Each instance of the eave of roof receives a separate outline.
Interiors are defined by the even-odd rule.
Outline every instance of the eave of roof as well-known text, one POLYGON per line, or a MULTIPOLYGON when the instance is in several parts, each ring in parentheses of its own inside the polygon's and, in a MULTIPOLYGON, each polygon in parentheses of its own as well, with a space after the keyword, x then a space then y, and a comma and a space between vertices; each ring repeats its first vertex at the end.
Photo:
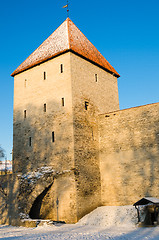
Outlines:
POLYGON ((154 204, 159 204, 159 199, 158 199, 154 197, 145 197, 141 199, 132 205, 136 206, 141 205, 146 205, 151 203, 154 204))
POLYGON ((102 68, 108 72, 116 76, 116 77, 120 77, 120 76, 116 71, 102 55, 94 46, 85 36, 75 25, 69 18, 67 18, 38 48, 10 75, 14 76, 33 67, 49 60, 67 52, 70 51, 89 61, 98 66, 102 68))

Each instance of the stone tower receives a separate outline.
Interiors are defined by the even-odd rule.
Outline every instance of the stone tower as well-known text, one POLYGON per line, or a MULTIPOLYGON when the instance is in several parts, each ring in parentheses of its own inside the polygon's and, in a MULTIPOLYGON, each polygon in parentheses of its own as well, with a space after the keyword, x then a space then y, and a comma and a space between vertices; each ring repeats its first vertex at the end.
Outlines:
POLYGON ((31 217, 37 217, 62 220, 68 222, 75 222, 83 216, 101 204, 101 187, 98 152, 99 151, 98 142, 98 133, 97 114, 119 110, 117 79, 119 75, 115 70, 74 24, 68 17, 57 30, 40 45, 12 74, 14 77, 14 116, 13 139, 13 168, 14 174, 18 174, 23 177, 33 174, 39 179, 42 175, 42 171, 50 168, 54 178, 52 183, 46 187, 46 181, 41 181, 37 192, 36 184, 40 180, 32 181, 32 188, 28 194, 29 183, 23 186, 23 201, 26 200, 23 210, 26 213, 31 214, 31 217), (40 210, 36 210, 37 206, 40 206, 40 210), (56 208, 58 203, 58 214, 56 208), (41 195, 38 193, 45 193, 41 195))

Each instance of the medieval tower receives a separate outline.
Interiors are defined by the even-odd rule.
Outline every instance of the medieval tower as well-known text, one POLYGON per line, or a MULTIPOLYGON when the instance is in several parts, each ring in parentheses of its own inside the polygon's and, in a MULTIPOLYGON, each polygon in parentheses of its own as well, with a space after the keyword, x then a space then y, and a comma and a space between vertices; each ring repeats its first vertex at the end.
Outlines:
POLYGON ((47 39, 11 74, 14 76, 14 115, 13 158, 13 173, 25 175, 29 172, 34 172, 45 167, 52 168, 58 175, 42 202, 41 212, 37 213, 36 209, 32 211, 32 217, 40 217, 56 219, 56 201, 59 200, 59 219, 69 222, 75 222, 84 215, 100 205, 100 178, 98 146, 98 135, 97 116, 102 113, 119 110, 117 79, 119 75, 115 70, 91 43, 74 24, 68 17, 57 30, 47 39))
POLYGON ((115 70, 74 24, 68 17, 57 30, 40 45, 12 74, 14 78, 14 115, 13 138, 13 174, 0 176, 0 224, 26 225, 35 223, 37 218, 64 221, 68 223, 75 223, 83 216, 99 206, 130 205, 145 196, 159 197, 159 103, 150 104, 129 109, 119 110, 117 79, 119 75, 115 70), (35 220, 30 222, 30 218, 35 220))

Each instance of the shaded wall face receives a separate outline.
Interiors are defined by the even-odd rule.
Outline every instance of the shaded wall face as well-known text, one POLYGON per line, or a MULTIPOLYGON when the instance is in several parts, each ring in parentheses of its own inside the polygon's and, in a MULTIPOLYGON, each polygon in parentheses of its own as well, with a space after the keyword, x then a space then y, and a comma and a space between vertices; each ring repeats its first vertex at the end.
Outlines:
POLYGON ((100 143, 99 147, 100 151, 99 156, 100 162, 102 205, 124 205, 131 204, 142 197, 147 196, 159 197, 158 193, 159 191, 159 123, 158 125, 159 117, 159 103, 155 104, 152 104, 135 108, 128 109, 112 113, 99 116, 99 125, 100 143))
POLYGON ((77 198, 77 213, 78 219, 100 205, 101 200, 100 195, 100 173, 99 169, 98 148, 98 124, 97 115, 104 112, 109 111, 118 110, 119 108, 118 96, 117 79, 110 74, 106 72, 98 67, 83 59, 71 53, 71 78, 72 82, 73 104, 73 113, 74 135, 75 167, 77 171, 76 174, 77 198))
POLYGON ((32 218, 35 215, 41 218, 57 220, 57 215, 56 200, 59 199, 59 210, 58 208, 59 219, 68 222, 76 222, 76 201, 75 192, 74 169, 74 153, 72 103, 72 93, 70 63, 70 53, 67 53, 19 74, 15 76, 14 97, 14 109, 13 150, 13 169, 15 173, 18 173, 19 179, 18 202, 18 208, 21 214, 28 215, 32 208, 32 218), (53 177, 57 178, 53 181, 53 177))
POLYGON ((56 221, 64 221, 67 223, 73 223, 77 221, 76 212, 76 195, 75 186, 74 171, 65 171, 58 174, 51 173, 49 174, 43 174, 40 178, 34 179, 36 178, 20 178, 20 189, 18 194, 19 206, 19 211, 29 217, 33 219, 50 219, 56 221))
POLYGON ((17 177, 13 174, 8 174, 10 175, 4 175, 0 176, 0 224, 11 224, 13 225, 18 224, 19 217, 19 213, 17 197, 19 192, 19 186, 17 177))
POLYGON ((15 76, 14 97, 14 117, 13 140, 13 168, 14 172, 20 172, 25 173, 29 171, 33 171, 44 166, 50 166, 56 170, 66 170, 73 167, 73 142, 72 109, 72 97, 70 75, 70 54, 67 53, 19 74, 15 76), (62 65, 62 73, 61 70, 61 63, 62 65))

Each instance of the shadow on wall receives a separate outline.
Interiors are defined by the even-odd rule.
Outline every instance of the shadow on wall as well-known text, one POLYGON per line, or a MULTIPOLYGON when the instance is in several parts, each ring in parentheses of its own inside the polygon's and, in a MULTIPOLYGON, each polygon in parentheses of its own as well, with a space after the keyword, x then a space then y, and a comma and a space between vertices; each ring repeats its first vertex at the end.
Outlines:
POLYGON ((4 193, 0 192, 0 216, 1 216, 0 220, 0 224, 11 224, 11 223, 15 224, 16 221, 18 217, 16 212, 15 210, 17 206, 16 205, 16 198, 18 194, 18 186, 14 183, 16 183, 17 179, 15 174, 11 174, 7 175, 4 175, 0 176, 0 181, 2 188, 3 186, 4 193), (14 216, 14 221, 12 222, 12 216, 14 216))
POLYGON ((72 136, 73 132, 72 125, 72 116, 71 112, 66 112, 64 107, 57 107, 57 102, 50 102, 42 104, 40 108, 35 108, 33 104, 28 106, 20 111, 15 111, 14 116, 14 134, 13 139, 14 143, 13 156, 14 172, 27 173, 27 172, 37 170, 37 168, 45 166, 51 166, 57 170, 61 170, 71 166, 72 168, 72 157, 70 152, 72 147, 73 141, 72 136), (58 109, 53 112, 52 108, 58 109), (62 156, 63 160, 58 159, 62 156))
POLYGON ((97 107, 92 104, 91 100, 83 96, 83 106, 80 102, 76 102, 76 104, 74 107, 74 134, 75 142, 74 146, 75 152, 75 167, 78 171, 76 177, 77 197, 76 195, 78 205, 77 206, 77 210, 78 220, 86 214, 95 209, 96 207, 101 206, 101 191, 100 178, 99 161, 98 128, 98 121, 97 119, 98 111, 97 107), (87 106, 84 105, 85 101, 84 99, 87 99, 87 106))
POLYGON ((153 104, 112 113, 104 116, 100 116, 100 151, 102 186, 102 201, 104 205, 125 205, 132 204, 142 197, 149 196, 158 197, 159 187, 159 127, 158 123, 159 119, 159 104, 153 104))
POLYGON ((72 136, 73 132, 72 125, 72 116, 71 112, 66 112, 65 107, 61 106, 56 102, 47 102, 44 110, 44 104, 42 104, 40 108, 36 108, 33 103, 28 105, 23 109, 14 111, 14 134, 13 139, 14 143, 13 156, 13 174, 8 177, 3 176, 0 178, 2 186, 7 193, 7 197, 5 199, 0 192, 0 200, 2 204, 1 213, 3 224, 7 223, 9 218, 9 224, 11 224, 11 217, 14 221, 12 223, 18 221, 19 215, 28 214, 30 211, 30 216, 35 217, 40 216, 40 209, 44 199, 47 197, 50 201, 50 208, 47 205, 47 209, 50 209, 51 213, 52 209, 51 203, 55 200, 53 195, 48 198, 49 192, 53 184, 53 178, 56 173, 61 173, 69 170, 73 168, 73 140, 72 136))
MULTIPOLYGON (((71 200, 64 193, 70 190, 70 186, 75 179, 76 182, 77 196, 75 192, 71 192, 72 198, 70 204, 71 213, 76 212, 78 219, 95 208, 101 205, 99 160, 98 155, 98 133, 96 109, 91 104, 86 111, 84 101, 75 106, 74 113, 74 119, 71 111, 66 110, 64 106, 60 106, 58 102, 49 102, 42 104, 40 108, 35 107, 34 104, 29 104, 23 109, 17 109, 14 113, 14 134, 13 139, 14 143, 13 154, 13 170, 15 178, 12 185, 9 189, 8 195, 10 200, 9 205, 14 208, 14 213, 10 215, 18 219, 19 215, 23 216, 24 218, 28 215, 33 218, 37 217, 55 219, 56 201, 58 194, 60 194, 61 202, 65 202, 67 209, 67 202, 71 200), (53 181, 54 177, 59 179, 64 176, 63 180, 56 182, 57 186, 55 191, 53 181), (74 202, 78 203, 77 209, 75 209, 74 202), (11 202, 14 197, 13 204, 11 202), (71 177, 75 175, 75 178, 71 177)), ((67 214, 63 206, 62 214, 67 214)), ((10 214, 8 213, 8 219, 10 214)))

